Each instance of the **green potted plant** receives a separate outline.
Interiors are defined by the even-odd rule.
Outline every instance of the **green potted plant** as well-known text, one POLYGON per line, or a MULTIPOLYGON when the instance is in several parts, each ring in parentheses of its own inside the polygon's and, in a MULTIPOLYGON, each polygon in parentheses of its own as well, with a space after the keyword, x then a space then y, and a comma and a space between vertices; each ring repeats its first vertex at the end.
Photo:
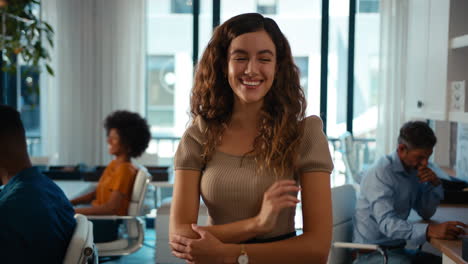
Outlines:
POLYGON ((53 36, 54 32, 52 27, 46 22, 41 20, 40 13, 40 0, 0 0, 0 31, 2 35, 0 44, 3 50, 2 57, 2 71, 9 73, 15 73, 17 56, 20 56, 25 64, 33 66, 34 69, 39 70, 39 64, 44 61, 46 69, 49 74, 54 75, 54 71, 49 64, 50 60, 50 56, 43 42, 44 38, 53 48, 53 36))

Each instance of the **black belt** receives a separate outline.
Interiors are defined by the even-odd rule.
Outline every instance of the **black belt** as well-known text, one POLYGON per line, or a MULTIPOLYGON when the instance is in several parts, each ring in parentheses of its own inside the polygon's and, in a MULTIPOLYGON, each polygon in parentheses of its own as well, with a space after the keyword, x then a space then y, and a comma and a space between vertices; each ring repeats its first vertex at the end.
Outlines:
POLYGON ((295 231, 293 232, 282 235, 270 238, 261 239, 259 238, 254 238, 246 241, 241 244, 248 244, 263 243, 267 243, 272 242, 279 241, 291 238, 296 236, 296 232, 295 231))

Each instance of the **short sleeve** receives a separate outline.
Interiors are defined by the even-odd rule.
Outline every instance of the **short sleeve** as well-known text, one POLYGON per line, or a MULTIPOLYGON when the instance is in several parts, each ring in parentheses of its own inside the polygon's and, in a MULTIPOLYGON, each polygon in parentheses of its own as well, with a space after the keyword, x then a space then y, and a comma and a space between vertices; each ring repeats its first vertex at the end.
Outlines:
POLYGON ((304 123, 304 133, 299 149, 299 154, 297 166, 299 173, 319 171, 332 173, 333 168, 333 164, 330 153, 327 139, 323 131, 323 124, 321 119, 316 116, 310 116, 303 120, 304 123))
POLYGON ((110 185, 110 189, 114 191, 117 191, 123 194, 128 197, 132 194, 131 193, 135 179, 136 175, 136 171, 134 167, 129 163, 125 163, 120 165, 116 168, 115 175, 114 175, 110 185))
POLYGON ((178 148, 175 154, 174 159, 174 170, 192 170, 203 171, 203 157, 202 159, 204 137, 206 128, 206 124, 202 118, 198 117, 192 125, 186 130, 179 143, 178 148))

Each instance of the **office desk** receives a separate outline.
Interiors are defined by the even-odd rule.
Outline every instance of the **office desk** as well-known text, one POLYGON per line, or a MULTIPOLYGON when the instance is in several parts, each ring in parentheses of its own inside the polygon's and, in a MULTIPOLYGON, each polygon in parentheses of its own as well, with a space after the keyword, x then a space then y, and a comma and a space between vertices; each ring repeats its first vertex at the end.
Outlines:
POLYGON ((173 183, 165 181, 153 181, 149 184, 155 187, 155 198, 154 196, 155 204, 155 208, 159 208, 161 205, 162 201, 161 192, 161 188, 171 188, 173 187, 173 183))
POLYGON ((78 180, 54 180, 55 183, 62 189, 65 194, 67 198, 72 199, 80 195, 84 194, 93 190, 96 188, 97 182, 90 182, 78 180))
MULTIPOLYGON (((468 262, 464 261, 461 256, 461 240, 448 240, 432 239, 430 243, 436 248, 442 252, 443 264, 468 264, 468 262)), ((431 219, 435 222, 458 221, 468 223, 468 205, 453 205, 442 204, 438 208, 435 214, 431 219)))
POLYGON ((461 248, 461 240, 443 240, 433 239, 430 243, 436 248, 442 252, 443 262, 441 263, 446 264, 464 264, 468 263, 468 262, 464 261, 461 256, 462 255, 461 248))

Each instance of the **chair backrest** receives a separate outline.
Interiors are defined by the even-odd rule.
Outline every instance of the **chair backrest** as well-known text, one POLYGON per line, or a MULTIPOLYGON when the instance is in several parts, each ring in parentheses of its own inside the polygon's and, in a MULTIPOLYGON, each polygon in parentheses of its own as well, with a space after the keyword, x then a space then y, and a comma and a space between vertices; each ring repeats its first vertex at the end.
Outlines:
POLYGON ((128 215, 133 216, 141 216, 144 199, 146 194, 147 187, 149 183, 151 176, 147 170, 144 166, 140 166, 135 179, 129 205, 128 211, 128 215))
POLYGON ((89 259, 93 257, 97 258, 97 256, 93 256, 94 252, 93 235, 93 227, 92 222, 88 221, 88 220, 85 216, 80 214, 75 215, 76 222, 76 226, 71 239, 68 246, 64 259, 64 264, 82 264, 87 263, 89 259))
MULTIPOLYGON (((146 195, 147 187, 150 181, 151 176, 147 170, 144 166, 140 166, 135 179, 132 192, 128 209, 128 216, 141 216, 144 202, 144 199, 146 195)), ((141 231, 139 227, 138 221, 136 219, 132 219, 127 221, 126 222, 127 233, 129 238, 138 238, 141 231)))
MULTIPOLYGON (((356 200, 356 191, 353 185, 348 184, 332 188, 332 200, 333 222, 333 241, 346 242, 352 242, 353 224, 353 217, 355 212, 356 200)), ((350 263, 352 262, 349 250, 341 248, 334 248, 332 247, 330 251, 329 261, 328 262, 332 264, 350 263)))

